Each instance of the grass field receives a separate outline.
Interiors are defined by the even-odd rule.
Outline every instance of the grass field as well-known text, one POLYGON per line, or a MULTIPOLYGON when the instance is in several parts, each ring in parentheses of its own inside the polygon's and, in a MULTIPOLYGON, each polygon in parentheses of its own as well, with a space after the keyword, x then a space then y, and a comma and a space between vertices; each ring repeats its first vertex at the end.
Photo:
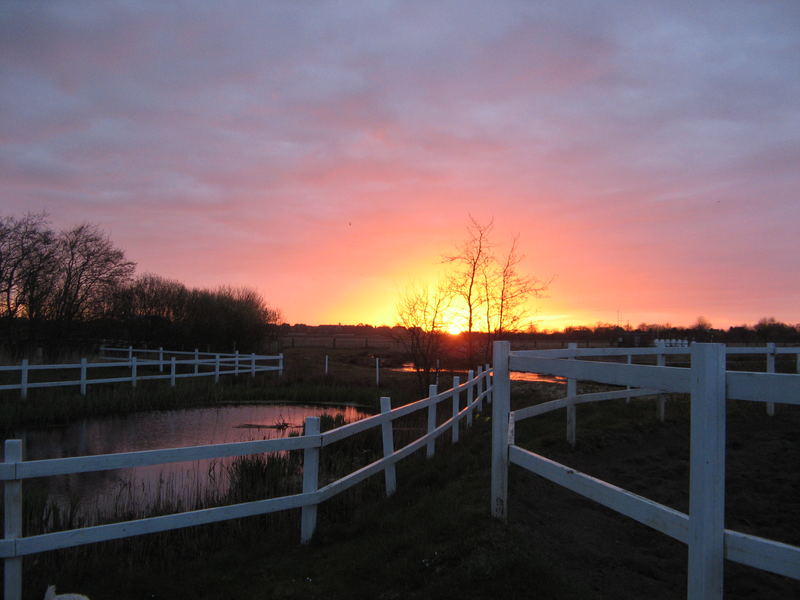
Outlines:
MULTIPOLYGON (((483 416, 457 446, 442 440, 432 461, 419 454, 398 466, 398 493, 386 500, 380 475, 321 506, 317 538, 308 546, 299 545, 299 510, 44 554, 25 560, 26 598, 40 598, 47 584, 55 583, 61 591, 79 591, 93 598, 327 598, 554 598, 679 598, 685 595, 686 546, 514 467, 510 474, 509 522, 505 526, 489 518, 489 419, 483 416)), ((560 462, 685 512, 688 505, 688 399, 673 396, 668 403, 666 424, 656 421, 653 400, 616 401, 578 407, 578 446, 567 446, 563 410, 518 424, 517 443, 560 462)), ((728 416, 727 527, 800 545, 800 475, 800 409, 779 404, 775 418, 766 417, 762 404, 730 403, 728 416)), ((380 390, 375 387, 372 356, 353 349, 318 350, 315 354, 304 348, 292 359, 283 380, 249 379, 196 389, 187 381, 175 388, 137 389, 133 398, 118 393, 111 410, 134 410, 137 400, 156 408, 179 402, 313 401, 355 401, 373 406, 379 395, 391 395, 396 406, 417 398, 413 374, 384 371, 380 390), (331 355, 331 374, 322 375, 325 353, 331 355)), ((299 491, 299 456, 251 461, 239 463, 232 497, 198 497, 198 507, 299 491)), ((763 599, 800 597, 800 583, 726 562, 726 599, 763 599)), ((322 458, 322 479, 369 462, 378 454, 378 437, 366 434, 322 458)), ((563 386, 514 383, 512 401, 518 407, 563 394, 563 386)), ((116 518, 163 513, 190 507, 130 507, 116 518)), ((35 486, 26 485, 30 519, 45 504, 35 497, 35 486)), ((61 514, 58 528, 71 526, 68 514, 61 514)), ((422 424, 407 422, 407 437, 422 424)), ((72 419, 90 406, 61 415, 72 419)), ((98 395, 97 411, 105 410, 98 395)))

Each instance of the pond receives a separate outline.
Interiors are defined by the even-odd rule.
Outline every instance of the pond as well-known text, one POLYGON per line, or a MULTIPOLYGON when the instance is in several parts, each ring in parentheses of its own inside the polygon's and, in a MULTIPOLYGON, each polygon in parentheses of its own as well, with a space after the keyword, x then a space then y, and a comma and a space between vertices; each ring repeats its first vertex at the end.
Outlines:
MULTIPOLYGON (((356 407, 304 405, 256 405, 251 404, 169 411, 154 411, 107 417, 82 419, 62 428, 19 432, 16 437, 24 440, 26 460, 102 454, 279 438, 293 433, 302 434, 303 418, 327 413, 333 416, 342 415, 346 422, 356 421, 370 414, 356 407)), ((54 502, 61 506, 73 506, 82 514, 105 512, 115 506, 183 502, 190 502, 199 490, 227 485, 225 466, 234 459, 219 459, 187 462, 51 477, 26 485, 40 485, 54 502)))

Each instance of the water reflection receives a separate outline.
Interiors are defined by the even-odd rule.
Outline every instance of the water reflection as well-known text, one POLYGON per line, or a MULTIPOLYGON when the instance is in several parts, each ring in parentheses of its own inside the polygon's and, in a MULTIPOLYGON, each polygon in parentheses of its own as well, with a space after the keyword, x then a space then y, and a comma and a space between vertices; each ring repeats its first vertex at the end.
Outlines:
MULTIPOLYGON (((24 440, 26 460, 89 455, 279 438, 302 432, 304 417, 327 413, 334 416, 341 414, 348 423, 369 415, 356 407, 335 407, 304 405, 237 405, 231 406, 171 411, 157 411, 82 420, 62 428, 21 432, 16 436, 24 440)), ((227 486, 225 466, 233 459, 197 461, 52 477, 35 482, 43 487, 54 501, 63 506, 74 505, 84 514, 144 500, 151 503, 180 500, 189 504, 199 491, 210 486, 219 488, 227 486)))

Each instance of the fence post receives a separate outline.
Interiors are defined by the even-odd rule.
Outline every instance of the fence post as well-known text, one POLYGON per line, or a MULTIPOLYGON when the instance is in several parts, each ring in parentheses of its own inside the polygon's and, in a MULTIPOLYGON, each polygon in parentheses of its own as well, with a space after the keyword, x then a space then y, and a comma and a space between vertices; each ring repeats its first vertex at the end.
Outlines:
MULTIPOLYGON (((569 444, 574 447, 576 444, 576 410, 575 399, 577 395, 577 380, 574 378, 567 378, 567 404, 566 408, 567 414, 566 437, 569 444)), ((572 351, 568 360, 575 360, 575 356, 577 348, 577 343, 568 343, 568 349, 572 351)))
POLYGON ((380 358, 376 356, 375 361, 375 371, 376 383, 376 387, 380 387, 380 358))
POLYGON ((173 355, 170 360, 170 383, 171 387, 175 387, 176 383, 176 359, 173 355))
POLYGON ((256 373, 256 357, 255 353, 251 353, 251 377, 255 377, 256 373))
POLYGON ((131 379, 132 387, 136 388, 137 382, 137 357, 131 357, 130 360, 131 375, 131 379))
MULTIPOLYGON (((438 402, 433 402, 428 406, 427 419, 427 433, 430 434, 436 427, 436 420, 438 402)), ((426 445, 426 457, 429 458, 433 457, 435 453, 435 439, 430 439, 426 445)), ((429 399, 438 394, 438 386, 432 383, 429 387, 428 399, 429 399)))
POLYGON ((329 372, 329 357, 326 353, 325 357, 324 366, 324 375, 328 376, 329 372))
POLYGON ((220 356, 219 354, 215 354, 215 360, 214 383, 218 383, 219 382, 220 370, 220 356))
POLYGON ((467 414, 467 427, 471 427, 473 419, 473 409, 472 404, 474 400, 474 391, 475 383, 473 382, 474 376, 474 371, 470 369, 467 375, 467 379, 470 383, 467 389, 467 405, 468 409, 467 414))
POLYGON ((484 388, 484 381, 483 370, 482 366, 477 366, 477 374, 478 378, 477 385, 477 392, 479 399, 477 404, 477 408, 478 412, 483 413, 483 400, 482 396, 484 388))
POLYGON ((133 346, 129 346, 128 349, 128 358, 129 360, 133 358, 133 346))
POLYGON ((494 378, 492 374, 490 373, 491 369, 491 365, 487 362, 484 366, 484 371, 487 375, 486 376, 486 383, 488 392, 487 396, 487 403, 491 404, 493 402, 494 396, 493 384, 494 378))
POLYGON ((29 369, 29 363, 28 359, 22 359, 21 363, 20 376, 20 396, 23 400, 27 398, 28 387, 29 369))
POLYGON ((279 353, 279 369, 278 374, 279 372, 279 377, 283 375, 284 365, 284 357, 283 353, 279 353))
MULTIPOLYGON (((666 394, 659 394, 657 400, 657 416, 660 422, 664 423, 665 419, 666 394)), ((660 352, 657 356, 657 366, 662 367, 666 366, 666 356, 660 352)), ((658 347, 663 347, 664 345, 663 341, 658 340, 658 347)))
MULTIPOLYGON (((628 353, 627 357, 626 362, 628 365, 632 364, 632 355, 628 353)), ((626 404, 629 404, 631 400, 631 395, 627 395, 626 398, 626 404)), ((626 386, 626 390, 632 390, 631 386, 626 386)))
POLYGON ((452 418, 453 420, 451 434, 452 432, 451 442, 454 444, 459 441, 459 425, 458 416, 460 405, 460 390, 457 389, 460 385, 460 376, 454 376, 453 379, 452 408, 452 418))
MULTIPOLYGON (((382 437, 383 451, 384 459, 390 457, 394 452, 393 422, 387 419, 381 426, 382 432, 382 437)), ((386 493, 387 497, 394 494, 396 490, 396 468, 394 462, 388 462, 385 466, 384 470, 386 493)), ((388 397, 380 397, 380 409, 382 414, 388 414, 391 410, 391 399, 388 397)))
MULTIPOLYGON (((22 482, 18 479, 4 481, 4 540, 13 540, 22 536, 23 513, 22 508, 22 482)), ((4 558, 4 599, 9 600, 21 600, 22 596, 23 557, 18 557, 4 558)), ((23 449, 22 440, 5 440, 5 463, 20 463, 23 459, 23 449)))
POLYGON ((493 346, 494 384, 494 400, 492 404, 492 449, 491 472, 491 512, 492 516, 505 522, 507 518, 507 490, 509 461, 508 456, 508 436, 510 401, 509 359, 510 343, 506 341, 494 341, 493 346))
MULTIPOLYGON (((318 486, 319 458, 320 447, 304 448, 303 469, 303 494, 317 492, 318 486)), ((301 513, 301 543, 306 544, 312 539, 316 528, 317 514, 317 503, 302 506, 301 513)), ((306 417, 304 436, 319 435, 320 431, 320 417, 306 417)))
POLYGON ((691 354, 690 491, 688 569, 688 600, 721 600, 723 596, 725 465, 726 398, 725 383, 726 354, 724 344, 694 344, 691 354))
POLYGON ((80 363, 80 393, 82 396, 86 396, 87 378, 87 358, 81 358, 80 363))
MULTIPOLYGON (((766 358, 767 362, 767 373, 775 373, 775 361, 776 343, 767 343, 767 354, 766 358)), ((766 405, 766 411, 768 416, 774 416, 775 412, 775 406, 774 402, 767 402, 766 405)))
POLYGON ((199 350, 195 347, 194 354, 194 374, 198 376, 199 370, 199 350))
POLYGON ((163 373, 164 367, 163 363, 164 357, 164 352, 163 347, 159 347, 158 352, 159 368, 159 372, 163 373))
POLYGON ((235 360, 234 375, 237 377, 240 371, 239 358, 239 353, 238 349, 236 350, 235 351, 235 360))

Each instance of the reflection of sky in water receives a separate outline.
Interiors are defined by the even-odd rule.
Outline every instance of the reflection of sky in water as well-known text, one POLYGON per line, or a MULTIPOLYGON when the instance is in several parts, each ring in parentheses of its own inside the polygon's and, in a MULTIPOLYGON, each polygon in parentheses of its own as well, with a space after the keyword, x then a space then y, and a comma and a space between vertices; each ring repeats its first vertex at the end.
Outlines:
MULTIPOLYGON (((566 379, 562 377, 558 377, 533 373, 511 372, 509 377, 513 381, 531 382, 554 383, 566 383, 566 379)), ((405 362, 401 367, 392 369, 392 371, 403 372, 415 372, 414 364, 411 362, 405 362)))
MULTIPOLYGON (((258 440, 285 437, 292 432, 301 433, 304 417, 327 413, 333 415, 343 414, 347 423, 362 418, 367 414, 355 407, 330 407, 299 405, 240 405, 172 411, 156 411, 81 420, 59 429, 27 431, 18 435, 24 442, 26 460, 101 454, 258 440), (290 425, 286 430, 269 427, 284 422, 290 425), (268 426, 263 428, 242 425, 268 426)), ((79 499, 82 511, 92 511, 94 506, 110 507, 129 498, 145 498, 149 500, 181 498, 188 501, 197 490, 207 487, 210 482, 222 487, 228 483, 224 468, 233 458, 187 462, 51 477, 41 480, 54 500, 64 505, 71 499, 79 499)))
POLYGON ((566 378, 548 375, 543 375, 535 373, 517 372, 510 372, 510 381, 530 382, 553 383, 566 384, 566 378))

